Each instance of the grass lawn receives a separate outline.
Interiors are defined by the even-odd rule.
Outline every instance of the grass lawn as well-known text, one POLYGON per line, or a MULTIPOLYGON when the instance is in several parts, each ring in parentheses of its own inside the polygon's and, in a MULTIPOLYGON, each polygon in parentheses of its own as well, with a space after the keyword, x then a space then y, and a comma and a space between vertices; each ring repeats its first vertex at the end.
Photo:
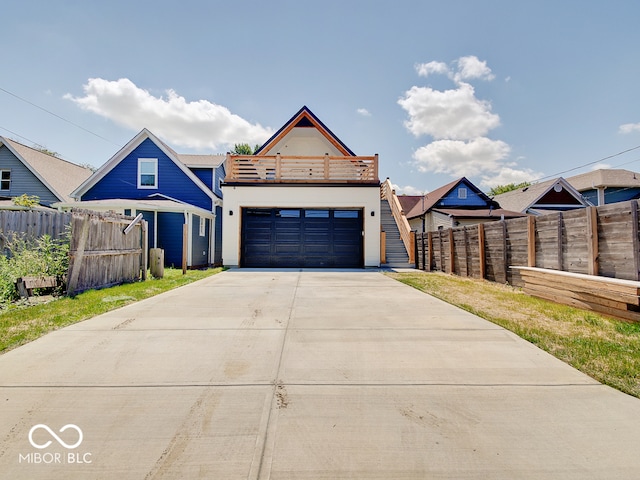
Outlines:
POLYGON ((438 272, 413 272, 409 273, 388 273, 390 277, 464 309, 511 331, 595 379, 636 397, 640 397, 640 324, 613 319, 593 312, 562 305, 533 297, 523 293, 517 288, 476 279, 458 277, 438 272))
POLYGON ((67 326, 120 307, 167 291, 207 277, 220 272, 221 268, 202 270, 188 270, 184 276, 181 269, 165 269, 163 279, 151 278, 144 282, 131 283, 100 290, 90 290, 73 297, 64 297, 38 305, 12 308, 4 311, 0 310, 0 354, 11 349, 29 342, 53 330, 67 326))

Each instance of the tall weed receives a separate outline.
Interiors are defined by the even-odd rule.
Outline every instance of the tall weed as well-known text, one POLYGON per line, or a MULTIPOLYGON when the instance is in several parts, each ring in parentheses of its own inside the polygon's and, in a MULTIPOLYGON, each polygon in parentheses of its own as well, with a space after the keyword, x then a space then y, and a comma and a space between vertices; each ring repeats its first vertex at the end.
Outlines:
POLYGON ((20 297, 16 288, 17 279, 24 276, 56 276, 64 280, 68 269, 69 239, 68 235, 61 239, 54 239, 49 235, 45 235, 34 240, 27 239, 21 236, 14 236, 5 243, 5 255, 0 255, 0 309, 6 308, 20 297))

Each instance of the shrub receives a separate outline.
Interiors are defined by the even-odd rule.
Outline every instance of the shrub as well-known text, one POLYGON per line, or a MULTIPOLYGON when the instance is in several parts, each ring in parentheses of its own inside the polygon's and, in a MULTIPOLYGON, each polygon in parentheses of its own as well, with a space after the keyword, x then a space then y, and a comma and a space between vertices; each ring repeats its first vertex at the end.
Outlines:
POLYGON ((25 276, 47 276, 51 275, 63 278, 67 275, 68 265, 69 241, 68 236, 62 239, 56 240, 47 234, 34 240, 28 240, 20 236, 14 236, 6 243, 5 248, 6 255, 0 255, 0 309, 5 308, 19 297, 15 284, 18 278, 25 276))

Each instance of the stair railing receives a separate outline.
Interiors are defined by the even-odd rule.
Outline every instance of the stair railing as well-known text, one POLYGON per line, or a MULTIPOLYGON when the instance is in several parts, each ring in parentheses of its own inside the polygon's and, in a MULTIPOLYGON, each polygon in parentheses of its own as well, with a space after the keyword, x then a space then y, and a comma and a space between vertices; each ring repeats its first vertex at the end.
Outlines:
POLYGON ((408 221, 393 187, 388 177, 381 185, 381 199, 386 199, 390 206, 392 214, 397 225, 404 245, 409 257, 409 264, 415 264, 415 232, 412 231, 408 221))

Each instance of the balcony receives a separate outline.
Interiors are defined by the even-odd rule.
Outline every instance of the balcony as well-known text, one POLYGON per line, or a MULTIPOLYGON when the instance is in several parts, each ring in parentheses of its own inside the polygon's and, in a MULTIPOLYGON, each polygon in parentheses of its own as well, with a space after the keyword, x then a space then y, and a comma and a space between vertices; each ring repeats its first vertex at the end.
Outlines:
POLYGON ((227 154, 225 183, 245 183, 268 184, 291 183, 328 184, 379 184, 378 171, 378 155, 372 156, 284 156, 278 155, 272 156, 264 155, 251 156, 227 154))

